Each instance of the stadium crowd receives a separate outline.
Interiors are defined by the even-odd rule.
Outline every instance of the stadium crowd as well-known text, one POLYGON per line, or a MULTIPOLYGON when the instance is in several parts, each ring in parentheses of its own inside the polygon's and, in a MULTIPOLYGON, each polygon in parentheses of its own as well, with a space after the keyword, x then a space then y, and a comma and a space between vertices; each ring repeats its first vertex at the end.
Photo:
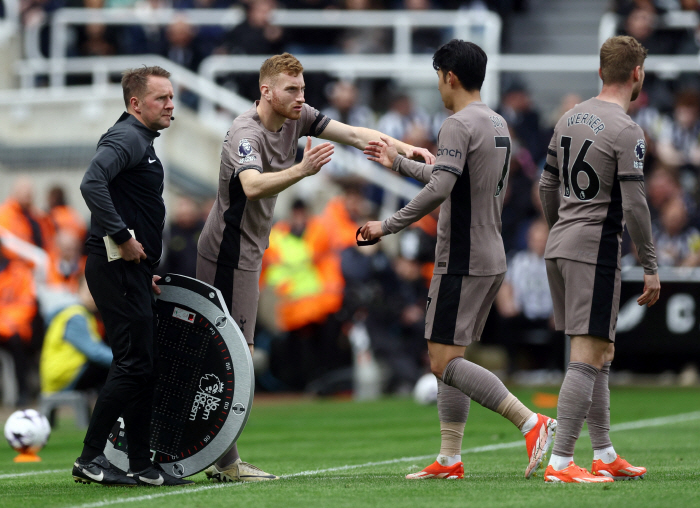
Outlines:
MULTIPOLYGON (((307 390, 322 394, 352 388, 352 363, 368 351, 384 368, 383 390, 406 394, 422 374, 429 372, 423 326, 437 231, 437 210, 400 235, 396 251, 378 246, 357 248, 354 235, 359 226, 378 216, 382 190, 348 176, 332 164, 327 169, 340 192, 321 207, 297 198, 286 217, 274 225, 263 263, 259 317, 255 341, 258 383, 265 390, 307 390), (359 328, 366 331, 372 347, 363 349, 353 337, 359 328)), ((68 390, 82 385, 79 378, 91 366, 106 365, 105 351, 97 346, 101 328, 89 318, 89 304, 80 296, 85 222, 66 202, 62 188, 54 187, 48 195, 46 211, 36 207, 31 179, 17 179, 11 197, 0 206, 0 310, 5 318, 0 325, 0 347, 10 353, 15 361, 21 406, 39 391, 38 368, 43 344, 56 342, 55 334, 63 336, 76 367, 61 382, 40 383, 68 390), (62 319, 62 328, 45 341, 56 319, 62 319), (83 306, 68 317, 61 313, 72 305, 83 306)), ((284 30, 270 24, 270 12, 278 6, 297 9, 413 9, 474 7, 477 2, 410 0, 401 1, 361 0, 253 0, 241 3, 231 0, 26 0, 21 3, 24 24, 37 23, 60 7, 221 8, 242 5, 246 12, 245 22, 229 31, 216 27, 191 27, 183 17, 167 27, 87 25, 77 31, 71 55, 159 53, 194 71, 208 54, 270 54, 286 50, 300 54, 325 52, 376 53, 388 51, 390 40, 381 29, 339 30, 332 41, 312 30, 284 30)), ((508 351, 506 374, 529 369, 563 369, 563 342, 552 326, 552 302, 546 282, 543 255, 547 232, 537 191, 539 176, 555 120, 584 98, 567 94, 551 117, 536 110, 527 88, 516 77, 503 91, 498 111, 508 122, 514 144, 502 222, 509 271, 484 332, 484 344, 499 344, 508 351)), ((644 91, 631 106, 629 114, 645 131, 647 151, 644 170, 659 266, 700 266, 700 78, 695 74, 668 75, 647 74, 644 91)), ((308 99, 329 117, 358 126, 372 127, 411 144, 436 151, 437 130, 449 112, 427 113, 406 93, 393 91, 386 110, 381 111, 372 86, 323 78, 308 91, 317 95, 308 99)), ((635 36, 652 54, 698 54, 700 30, 663 29, 657 20, 671 2, 619 0, 613 5, 620 18, 619 32, 635 36)), ((166 234, 166 254, 158 273, 174 272, 194 277, 198 237, 211 205, 182 194, 174 201, 166 234)), ((445 35, 433 29, 414 32, 414 50, 431 53, 445 35)), ((494 0, 477 3, 506 16, 513 9, 525 8, 526 2, 494 0)), ((255 100, 258 95, 257 82, 238 77, 228 80, 241 94, 255 100)), ((623 265, 637 265, 636 251, 625 237, 623 265)), ((698 9, 697 1, 676 1, 678 9, 698 9)))

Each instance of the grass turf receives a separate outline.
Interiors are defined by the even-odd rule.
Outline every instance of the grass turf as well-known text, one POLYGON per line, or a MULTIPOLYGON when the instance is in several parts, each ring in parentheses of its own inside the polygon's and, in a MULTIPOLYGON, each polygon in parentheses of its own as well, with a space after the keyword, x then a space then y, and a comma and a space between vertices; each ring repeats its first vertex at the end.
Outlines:
MULTIPOLYGON (((69 420, 62 420, 41 455, 42 463, 13 464, 14 453, 8 446, 0 446, 0 507, 9 508, 96 506, 163 507, 182 506, 211 508, 237 506, 323 507, 366 506, 426 506, 473 505, 481 507, 566 506, 576 507, 631 506, 636 508, 666 506, 678 508, 700 506, 700 417, 660 426, 649 426, 610 433, 617 450, 633 463, 646 466, 650 471, 644 480, 601 485, 552 485, 543 483, 541 470, 536 478, 525 480, 526 453, 519 432, 501 417, 473 403, 465 433, 464 450, 503 444, 503 449, 464 452, 465 481, 406 481, 403 476, 429 465, 439 448, 439 430, 435 406, 421 407, 406 399, 388 399, 365 403, 331 400, 256 404, 238 447, 246 460, 283 477, 280 481, 252 484, 211 484, 201 473, 193 477, 195 486, 174 488, 111 488, 73 483, 69 470, 81 447, 83 432, 74 428, 69 420), (40 474, 16 474, 56 470, 40 474)), ((700 391, 696 389, 635 389, 614 389, 611 398, 613 430, 617 424, 700 411, 700 391)), ((576 462, 583 467, 591 467, 590 440, 584 435, 577 444, 576 462)), ((534 406, 534 390, 515 390, 515 394, 529 406, 553 415, 554 409, 543 410, 534 406)))

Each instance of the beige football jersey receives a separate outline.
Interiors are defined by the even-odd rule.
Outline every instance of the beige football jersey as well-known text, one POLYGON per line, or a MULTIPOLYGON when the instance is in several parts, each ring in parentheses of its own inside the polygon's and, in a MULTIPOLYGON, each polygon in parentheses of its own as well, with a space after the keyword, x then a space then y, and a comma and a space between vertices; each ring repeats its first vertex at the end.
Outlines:
POLYGON ((559 218, 552 228, 547 243, 545 259, 561 258, 619 268, 621 237, 624 224, 620 180, 643 180, 643 165, 646 148, 642 129, 630 119, 622 107, 616 104, 592 98, 576 106, 562 117, 557 124, 549 146, 545 170, 557 176, 561 183, 561 198, 558 212, 559 218))
POLYGON ((408 204, 382 223, 386 232, 396 233, 430 212, 437 206, 430 193, 437 192, 437 188, 447 183, 436 171, 444 171, 454 174, 457 178, 448 197, 442 202, 438 222, 438 235, 434 273, 483 276, 500 274, 506 272, 506 259, 501 234, 501 217, 511 153, 511 143, 507 126, 503 118, 481 102, 474 102, 450 117, 443 124, 438 137, 439 146, 435 165, 426 167, 414 161, 400 160, 399 171, 410 177, 412 171, 400 170, 402 166, 418 168, 416 174, 425 174, 424 168, 433 172, 427 186, 408 204))
POLYGON ((307 135, 318 136, 331 120, 312 107, 304 104, 300 120, 286 120, 281 129, 276 132, 268 131, 262 124, 256 108, 257 100, 252 108, 235 119, 225 138, 222 150, 217 198, 202 231, 198 244, 198 254, 223 266, 252 271, 260 269, 264 251, 268 246, 268 241, 277 195, 252 202, 247 199, 238 176, 243 170, 255 170, 261 172, 275 172, 289 168, 294 164, 299 138, 307 135))
POLYGON ((506 188, 511 152, 511 141, 505 120, 482 102, 473 102, 446 120, 441 128, 435 168, 454 172, 459 178, 447 200, 442 204, 438 222, 438 239, 434 274, 495 275, 506 271, 506 258, 501 233, 501 215, 506 188))

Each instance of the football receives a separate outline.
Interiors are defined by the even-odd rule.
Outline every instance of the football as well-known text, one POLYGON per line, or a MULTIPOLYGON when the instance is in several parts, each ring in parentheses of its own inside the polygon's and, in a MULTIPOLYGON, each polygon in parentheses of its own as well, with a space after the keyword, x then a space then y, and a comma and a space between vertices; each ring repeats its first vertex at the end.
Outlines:
POLYGON ((7 440, 11 447, 20 453, 30 453, 35 454, 44 447, 50 435, 51 428, 46 417, 42 415, 34 409, 28 409, 24 410, 18 410, 11 414, 4 427, 4 433, 7 440))
POLYGON ((424 375, 416 382, 413 393, 414 400, 419 404, 424 405, 432 404, 437 402, 437 394, 438 388, 437 379, 434 374, 430 373, 424 375))

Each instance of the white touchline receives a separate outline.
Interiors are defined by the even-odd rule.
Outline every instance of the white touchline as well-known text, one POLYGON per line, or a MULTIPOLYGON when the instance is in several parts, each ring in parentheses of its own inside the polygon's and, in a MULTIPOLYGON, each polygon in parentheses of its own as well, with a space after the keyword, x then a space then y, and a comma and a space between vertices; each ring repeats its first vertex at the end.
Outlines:
MULTIPOLYGON (((184 487, 177 490, 141 496, 107 499, 103 501, 77 505, 71 508, 97 508, 111 505, 149 500, 172 495, 190 494, 207 490, 222 488, 230 488, 240 486, 250 486, 251 483, 240 482, 242 483, 229 483, 191 488, 184 487)), ((661 426, 695 420, 700 420, 700 411, 670 416, 655 418, 611 425, 610 432, 661 426)), ((354 465, 348 465, 323 469, 304 471, 287 475, 283 475, 279 478, 289 478, 368 467, 421 460, 436 456, 434 454, 400 458, 354 465)), ((462 454, 478 453, 524 446, 522 439, 513 442, 489 445, 462 450, 462 454)), ((66 470, 51 470, 32 473, 24 473, 13 475, 0 475, 0 478, 6 478, 22 476, 33 474, 62 472, 66 470)), ((588 433, 582 433, 583 437, 588 433)))

